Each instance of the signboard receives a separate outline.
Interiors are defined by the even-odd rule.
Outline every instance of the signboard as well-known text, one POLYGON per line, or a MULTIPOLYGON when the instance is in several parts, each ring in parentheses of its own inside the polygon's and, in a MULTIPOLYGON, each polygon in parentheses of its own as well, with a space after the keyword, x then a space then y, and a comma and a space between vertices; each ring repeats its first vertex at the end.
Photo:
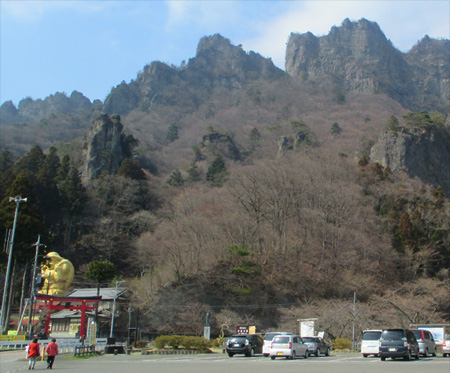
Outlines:
POLYGON ((249 326, 249 334, 256 334, 256 326, 249 326))
POLYGON ((317 319, 302 319, 297 321, 301 322, 300 323, 300 336, 302 337, 311 336, 315 336, 315 323, 317 319))
POLYGON ((238 325, 236 329, 236 334, 249 334, 249 326, 247 325, 238 325))

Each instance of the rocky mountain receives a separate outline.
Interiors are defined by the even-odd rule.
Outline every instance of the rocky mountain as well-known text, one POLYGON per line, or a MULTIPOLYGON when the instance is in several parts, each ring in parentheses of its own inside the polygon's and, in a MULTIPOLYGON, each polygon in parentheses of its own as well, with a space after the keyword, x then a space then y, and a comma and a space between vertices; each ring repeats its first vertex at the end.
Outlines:
POLYGON ((29 97, 21 100, 16 108, 12 101, 8 101, 2 104, 0 108, 0 124, 5 125, 10 125, 22 122, 31 122, 38 121, 56 114, 73 114, 91 111, 93 107, 97 107, 101 105, 101 101, 97 100, 93 103, 81 93, 74 90, 70 96, 59 92, 49 96, 43 100, 41 99, 34 100, 29 97))
POLYGON ((437 110, 446 111, 450 89, 450 40, 433 40, 426 36, 413 48, 407 53, 403 53, 396 49, 383 33, 377 24, 364 19, 355 22, 345 19, 340 27, 333 26, 328 35, 318 37, 309 32, 304 34, 291 33, 286 52, 286 71, 290 76, 323 84, 335 91, 337 95, 343 95, 351 90, 370 94, 384 93, 402 104, 405 108, 416 111, 421 110, 437 110))
POLYGON ((416 177, 426 183, 436 186, 441 186, 446 194, 450 196, 450 128, 433 126, 428 128, 402 128, 398 131, 386 131, 382 134, 377 142, 371 149, 370 158, 372 162, 377 162, 384 167, 389 167, 392 172, 404 171, 412 178, 416 177))
POLYGON ((271 80, 284 75, 282 71, 273 65, 271 60, 267 59, 252 51, 247 53, 239 46, 233 46, 230 41, 218 34, 215 35, 201 39, 198 46, 196 56, 180 68, 174 68, 160 62, 154 62, 146 66, 136 79, 128 84, 124 82, 112 89, 105 102, 103 112, 111 114, 115 113, 122 115, 127 114, 132 110, 138 108, 149 110, 154 103, 185 107, 187 112, 192 112, 207 98, 211 89, 219 87, 238 90, 244 82, 255 80, 271 80))
POLYGON ((125 157, 125 151, 126 146, 122 132, 123 126, 119 115, 111 115, 103 114, 95 119, 87 137, 87 151, 84 174, 87 179, 95 179, 103 172, 114 175, 118 170, 125 157))

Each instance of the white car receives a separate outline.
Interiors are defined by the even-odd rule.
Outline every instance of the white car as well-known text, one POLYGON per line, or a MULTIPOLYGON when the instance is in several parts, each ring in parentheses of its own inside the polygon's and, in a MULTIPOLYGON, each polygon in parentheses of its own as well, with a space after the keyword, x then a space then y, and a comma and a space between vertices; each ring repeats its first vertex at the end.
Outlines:
POLYGON ((308 346, 304 343, 300 336, 296 335, 278 335, 273 338, 271 347, 270 356, 273 361, 277 357, 285 357, 288 359, 294 359, 298 356, 302 356, 307 359, 309 356, 308 346))
POLYGON ((272 341, 275 336, 280 335, 291 335, 294 333, 286 332, 269 332, 265 335, 263 345, 263 355, 267 358, 270 354, 272 341))
POLYGON ((381 336, 382 330, 367 330, 363 331, 363 333, 361 345, 361 352, 365 358, 369 356, 370 355, 379 356, 379 341, 381 336))

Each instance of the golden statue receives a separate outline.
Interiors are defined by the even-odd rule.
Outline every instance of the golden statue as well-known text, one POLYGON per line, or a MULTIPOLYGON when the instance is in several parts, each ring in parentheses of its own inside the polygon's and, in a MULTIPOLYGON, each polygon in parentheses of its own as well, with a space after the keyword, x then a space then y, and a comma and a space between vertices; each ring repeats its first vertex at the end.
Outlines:
POLYGON ((57 252, 51 252, 46 255, 48 261, 41 265, 41 274, 44 279, 44 283, 42 288, 38 293, 59 296, 65 296, 68 292, 67 290, 72 283, 74 276, 74 267, 70 261, 61 257, 57 252))

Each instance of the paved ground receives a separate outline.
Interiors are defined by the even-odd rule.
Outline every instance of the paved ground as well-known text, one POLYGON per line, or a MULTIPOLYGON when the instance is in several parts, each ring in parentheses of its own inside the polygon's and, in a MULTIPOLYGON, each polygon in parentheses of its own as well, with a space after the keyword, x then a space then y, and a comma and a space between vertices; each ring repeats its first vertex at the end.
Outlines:
MULTIPOLYGON (((421 373, 425 372, 444 373, 450 373, 450 358, 437 357, 410 361, 390 360, 382 362, 377 358, 363 358, 361 354, 351 353, 335 353, 328 357, 311 357, 307 359, 297 359, 293 361, 282 359, 271 360, 260 356, 249 358, 238 356, 231 358, 224 354, 182 355, 143 355, 139 354, 125 355, 108 355, 83 359, 75 358, 71 356, 57 356, 54 367, 54 371, 93 373, 139 373, 143 372, 184 373, 197 373, 201 372, 226 373, 234 372, 245 373, 256 372, 260 373, 277 371, 285 373, 293 372, 312 373, 421 373)), ((0 373, 24 372, 28 369, 23 350, 19 352, 0 352, 0 373)), ((36 365, 36 370, 46 370, 46 362, 39 361, 36 365)))

